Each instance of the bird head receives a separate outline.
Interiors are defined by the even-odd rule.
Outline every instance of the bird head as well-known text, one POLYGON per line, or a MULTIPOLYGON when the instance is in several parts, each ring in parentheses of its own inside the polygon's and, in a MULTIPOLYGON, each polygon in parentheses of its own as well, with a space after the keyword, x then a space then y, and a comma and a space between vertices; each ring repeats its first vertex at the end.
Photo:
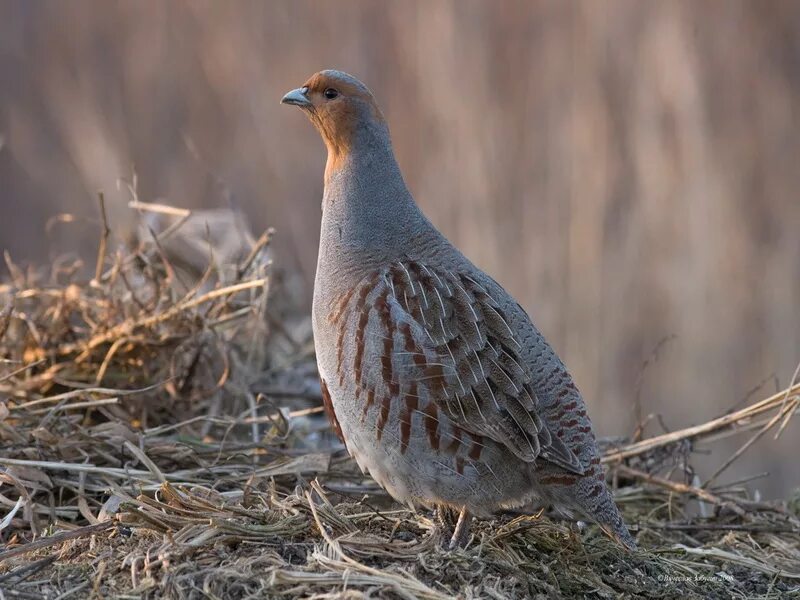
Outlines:
POLYGON ((326 174, 345 158, 355 144, 359 134, 373 130, 386 131, 385 120, 371 92, 361 81, 346 73, 335 70, 325 70, 312 75, 301 87, 288 92, 282 99, 280 103, 297 106, 305 112, 322 137, 329 151, 329 167, 326 174))

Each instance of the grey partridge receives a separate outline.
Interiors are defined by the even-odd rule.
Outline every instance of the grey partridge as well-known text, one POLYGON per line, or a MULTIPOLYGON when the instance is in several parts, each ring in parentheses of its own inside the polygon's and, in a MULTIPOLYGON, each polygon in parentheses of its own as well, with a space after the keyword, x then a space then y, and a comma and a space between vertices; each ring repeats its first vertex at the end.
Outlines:
POLYGON ((564 365, 519 304, 498 284, 466 258, 424 217, 407 188, 394 156, 387 124, 369 89, 355 77, 330 69, 313 75, 301 88, 286 93, 281 102, 300 107, 315 125, 327 146, 320 244, 313 299, 313 329, 324 403, 351 456, 395 499, 405 504, 446 507, 460 512, 451 545, 463 543, 471 515, 486 517, 499 510, 549 503, 568 515, 586 516, 630 550, 636 547, 608 489, 585 403, 564 365))

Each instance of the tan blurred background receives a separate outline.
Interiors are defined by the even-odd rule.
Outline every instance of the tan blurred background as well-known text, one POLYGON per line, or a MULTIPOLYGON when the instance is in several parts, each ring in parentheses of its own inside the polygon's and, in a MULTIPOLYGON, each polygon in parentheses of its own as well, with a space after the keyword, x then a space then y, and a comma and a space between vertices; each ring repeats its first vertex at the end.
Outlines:
MULTIPOLYGON (((268 225, 276 226, 280 265, 302 275, 299 308, 308 309, 317 248, 324 151, 316 133, 299 112, 279 105, 281 95, 321 68, 338 67, 365 79, 380 100, 393 131, 396 151, 411 190, 432 220, 474 260, 517 296, 574 372, 601 435, 629 434, 634 425, 634 399, 640 395, 644 413, 660 412, 671 429, 715 417, 748 395, 765 396, 788 383, 800 353, 800 2, 479 1, 315 2, 142 2, 1 0, 0 17, 0 245, 20 261, 41 262, 70 251, 93 255, 97 237, 96 190, 105 191, 115 229, 129 227, 128 192, 116 183, 137 173, 140 199, 191 207, 237 207, 249 216, 256 234, 268 225), (87 217, 44 233, 47 219, 63 211, 87 217), (641 366, 667 336, 672 336, 645 370, 641 366)), ((800 485, 800 427, 795 423, 777 443, 767 435, 722 480, 771 471, 757 486, 770 497, 800 485)), ((741 437, 716 445, 713 456, 699 460, 705 476, 747 438, 741 437)))

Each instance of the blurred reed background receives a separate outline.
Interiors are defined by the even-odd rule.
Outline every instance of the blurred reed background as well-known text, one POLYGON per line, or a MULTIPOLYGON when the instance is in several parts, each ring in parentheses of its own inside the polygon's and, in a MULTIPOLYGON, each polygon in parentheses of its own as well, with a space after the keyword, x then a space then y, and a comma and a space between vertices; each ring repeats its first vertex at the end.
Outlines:
MULTIPOLYGON (((491 273, 521 301, 570 367, 586 397, 599 435, 630 434, 635 424, 634 400, 640 396, 643 413, 659 412, 670 429, 703 421, 742 401, 753 388, 760 398, 787 384, 800 355, 800 2, 480 1, 315 2, 105 1, 42 2, 1 0, 0 8, 0 243, 16 260, 36 264, 74 251, 92 259, 98 236, 96 192, 104 189, 115 230, 129 228, 128 192, 116 182, 137 173, 139 198, 192 208, 236 207, 248 215, 257 234, 268 224, 277 228, 278 264, 299 275, 298 308, 308 311, 317 247, 325 149, 300 112, 278 105, 281 95, 321 68, 337 67, 363 78, 374 91, 390 123, 399 160, 413 194, 431 219, 475 262, 491 273), (44 228, 49 218, 65 211, 79 216, 75 223, 44 228)), ((800 483, 800 429, 795 423, 777 443, 767 435, 722 480, 769 471, 773 474, 758 484, 768 497, 783 494, 800 483)), ((742 436, 715 445, 704 475, 745 440, 742 436)))

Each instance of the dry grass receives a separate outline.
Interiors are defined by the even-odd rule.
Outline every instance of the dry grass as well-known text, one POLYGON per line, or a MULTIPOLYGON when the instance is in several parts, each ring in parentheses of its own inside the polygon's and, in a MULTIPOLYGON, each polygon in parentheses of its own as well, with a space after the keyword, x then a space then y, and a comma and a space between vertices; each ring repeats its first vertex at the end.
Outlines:
POLYGON ((205 217, 134 202, 135 208, 175 219, 145 229, 138 244, 111 254, 104 233, 93 280, 81 281, 79 265, 58 263, 50 271, 22 272, 6 257, 12 279, 0 288, 0 502, 1 506, 0 595, 5 598, 207 598, 296 597, 503 598, 538 597, 782 598, 800 592, 800 502, 762 503, 740 482, 723 486, 697 480, 690 467, 692 451, 725 435, 744 434, 743 441, 781 430, 800 404, 800 385, 697 427, 631 443, 604 441, 605 455, 619 503, 642 549, 627 555, 594 526, 577 525, 549 516, 504 515, 476 525, 468 548, 451 553, 441 549, 444 534, 425 511, 416 513, 393 504, 369 479, 362 476, 328 432, 313 385, 314 365, 305 324, 293 325, 266 304, 271 281, 268 237, 241 236, 247 246, 212 258, 206 270, 193 269, 183 241, 213 236, 214 223, 198 227, 205 217))

